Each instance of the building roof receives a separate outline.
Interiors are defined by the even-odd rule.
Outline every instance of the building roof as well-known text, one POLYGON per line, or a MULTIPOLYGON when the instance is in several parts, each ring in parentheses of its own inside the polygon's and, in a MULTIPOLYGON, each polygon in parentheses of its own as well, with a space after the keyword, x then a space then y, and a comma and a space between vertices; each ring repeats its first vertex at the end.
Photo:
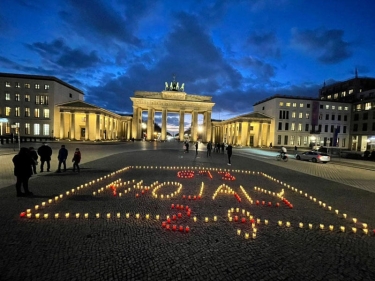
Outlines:
POLYGON ((3 73, 0 73, 0 77, 16 78, 25 79, 45 80, 53 81, 63 85, 67 87, 84 95, 84 92, 81 90, 59 79, 53 76, 32 75, 24 74, 3 73))
POLYGON ((252 105, 254 106, 265 102, 271 100, 278 98, 289 99, 307 100, 312 100, 312 101, 316 100, 318 101, 321 99, 317 98, 301 96, 283 95, 274 95, 272 96, 257 102, 254 104, 252 105))
POLYGON ((99 112, 110 115, 118 117, 120 117, 122 116, 118 114, 102 108, 85 102, 80 100, 76 100, 74 101, 67 102, 65 103, 57 104, 56 106, 61 108, 64 109, 80 109, 88 111, 94 111, 99 112))

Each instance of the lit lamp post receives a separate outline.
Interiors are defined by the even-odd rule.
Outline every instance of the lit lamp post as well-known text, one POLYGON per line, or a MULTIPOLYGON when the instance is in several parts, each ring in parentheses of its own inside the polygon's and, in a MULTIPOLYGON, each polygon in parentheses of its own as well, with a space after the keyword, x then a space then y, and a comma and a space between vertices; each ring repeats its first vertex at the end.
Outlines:
POLYGON ((147 127, 146 123, 142 122, 142 139, 145 140, 145 131, 147 127))

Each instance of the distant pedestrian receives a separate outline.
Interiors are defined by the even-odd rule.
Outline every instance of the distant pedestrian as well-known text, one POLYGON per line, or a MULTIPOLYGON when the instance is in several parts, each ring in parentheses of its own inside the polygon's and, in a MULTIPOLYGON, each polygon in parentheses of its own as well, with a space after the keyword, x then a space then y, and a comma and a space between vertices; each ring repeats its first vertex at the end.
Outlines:
POLYGON ((189 143, 187 140, 186 145, 186 152, 189 153, 189 143))
POLYGON ((224 153, 224 150, 225 146, 224 141, 221 145, 221 152, 224 153))
POLYGON ((33 160, 32 164, 32 168, 33 174, 37 174, 36 169, 37 164, 38 166, 38 155, 34 148, 35 147, 29 147, 29 151, 30 155, 33 160))
POLYGON ((297 146, 295 146, 295 153, 297 153, 297 146))
POLYGON ((14 175, 15 175, 17 179, 16 184, 16 191, 17 197, 30 196, 34 194, 28 190, 28 183, 29 179, 32 175, 32 164, 34 161, 30 155, 29 150, 28 148, 24 147, 22 147, 17 155, 14 156, 12 160, 14 164, 14 175), (24 194, 21 190, 21 186, 23 186, 24 194))
POLYGON ((65 147, 65 145, 61 145, 61 147, 58 154, 58 159, 59 163, 58 164, 58 168, 57 172, 60 173, 61 171, 61 165, 63 165, 64 170, 62 171, 66 172, 66 160, 68 156, 68 151, 65 147))
POLYGON ((271 141, 269 147, 272 148, 273 146, 271 141))
POLYGON ((80 148, 76 148, 74 155, 72 159, 73 165, 73 172, 75 172, 76 168, 78 173, 80 172, 79 162, 80 164, 81 158, 81 153, 79 149, 80 148))
POLYGON ((207 143, 207 157, 211 156, 212 144, 210 141, 207 143))
POLYGON ((40 172, 43 172, 44 168, 44 164, 46 161, 47 165, 47 172, 51 171, 50 170, 50 162, 52 153, 52 149, 44 142, 42 146, 38 148, 38 154, 40 157, 41 162, 40 167, 40 172))
POLYGON ((232 148, 232 147, 229 143, 227 147, 228 148, 226 148, 228 156, 228 165, 231 165, 232 148))
POLYGON ((196 155, 198 155, 198 142, 195 143, 196 155))

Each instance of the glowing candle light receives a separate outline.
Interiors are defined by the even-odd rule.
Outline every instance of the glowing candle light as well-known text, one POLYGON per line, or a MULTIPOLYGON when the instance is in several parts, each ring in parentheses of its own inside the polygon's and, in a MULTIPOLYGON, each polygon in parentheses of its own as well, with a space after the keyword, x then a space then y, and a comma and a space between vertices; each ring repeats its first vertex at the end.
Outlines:
POLYGON ((368 227, 367 223, 364 223, 362 224, 364 229, 367 229, 368 227))
POLYGON ((162 223, 162 228, 166 228, 167 223, 164 221, 162 223))
POLYGON ((47 202, 42 202, 42 206, 45 207, 46 203, 47 202))
POLYGON ((232 221, 233 220, 231 216, 229 216, 228 219, 231 223, 232 221))
POLYGON ((264 221, 265 225, 268 225, 268 220, 266 220, 264 221))
POLYGON ((324 230, 322 229, 324 229, 324 224, 320 224, 320 229, 324 230))
POLYGON ((281 226, 282 226, 282 221, 278 221, 278 225, 281 226))
POLYGON ((36 219, 39 219, 40 218, 40 214, 38 213, 36 213, 35 216, 36 219))
POLYGON ((310 230, 311 229, 313 228, 313 225, 311 224, 308 225, 310 230))
POLYGON ((137 220, 138 219, 140 218, 140 214, 138 212, 136 215, 137 220))
POLYGON ((177 225, 173 225, 172 228, 173 231, 176 231, 177 229, 177 225))
POLYGON ((347 214, 343 214, 343 216, 346 220, 347 217, 347 214))
POLYGON ((51 199, 49 199, 48 202, 50 204, 54 201, 51 199))
POLYGON ((75 215, 77 219, 81 216, 79 215, 81 214, 77 213, 75 215))
POLYGON ((241 229, 237 229, 237 235, 240 235, 241 233, 241 229))
POLYGON ((100 218, 100 214, 98 213, 96 213, 96 218, 100 218))
POLYGON ((70 214, 68 213, 66 213, 65 216, 67 218, 69 218, 70 214))
POLYGON ((303 228, 303 223, 301 221, 299 224, 300 229, 301 228, 303 228))
POLYGON ((291 225, 289 221, 287 223, 286 221, 286 226, 289 227, 291 226, 289 225, 291 225))
POLYGON ((353 218, 353 222, 356 223, 357 223, 357 219, 355 218, 353 218))
POLYGON ((217 221, 217 216, 214 216, 214 221, 217 221))
POLYGON ((256 233, 252 233, 252 238, 255 239, 256 237, 256 233))
POLYGON ((159 220, 160 219, 160 215, 156 215, 156 220, 159 220))
POLYGON ((197 221, 197 217, 195 215, 193 219, 194 221, 195 223, 197 221))
POLYGON ((84 219, 85 217, 87 219, 89 215, 87 214, 89 213, 85 213, 84 215, 84 219))
POLYGON ((234 219, 235 222, 239 221, 238 220, 238 216, 235 216, 234 219))
POLYGON ((59 213, 55 213, 55 217, 54 215, 55 219, 57 219, 59 218, 59 213))
POLYGON ((185 232, 188 233, 190 230, 189 226, 186 226, 185 228, 185 232))
POLYGON ((209 218, 207 217, 205 217, 205 222, 208 222, 209 220, 209 218))
POLYGON ((182 232, 184 231, 184 228, 181 224, 179 227, 179 231, 182 232))
POLYGON ((338 214, 339 214, 339 210, 335 210, 335 213, 338 214))
POLYGON ((366 236, 368 233, 368 229, 366 228, 367 229, 363 229, 363 232, 366 236))
POLYGON ((333 231, 334 227, 333 225, 330 225, 329 228, 330 231, 333 231))
POLYGON ((49 216, 47 212, 45 215, 44 213, 44 219, 48 219, 49 216))
POLYGON ((126 213, 126 218, 129 218, 130 216, 130 214, 128 213, 126 213))
POLYGON ((340 226, 340 230, 341 232, 345 232, 345 227, 344 226, 340 226))
POLYGON ((352 232, 355 233, 357 232, 357 228, 356 227, 352 227, 352 232))
POLYGON ((39 209, 39 205, 35 205, 35 210, 38 210, 39 209))
POLYGON ((249 239, 249 233, 245 233, 245 239, 249 239))
POLYGON ((116 215, 118 219, 119 218, 121 217, 121 213, 117 213, 116 215))

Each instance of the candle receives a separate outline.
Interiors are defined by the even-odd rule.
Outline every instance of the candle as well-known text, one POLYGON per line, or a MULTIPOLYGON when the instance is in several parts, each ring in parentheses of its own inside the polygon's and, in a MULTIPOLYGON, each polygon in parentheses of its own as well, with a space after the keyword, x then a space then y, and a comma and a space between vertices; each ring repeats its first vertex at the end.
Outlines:
POLYGON ((138 212, 136 215, 137 220, 138 219, 140 218, 140 214, 138 212))
POLYGON ((367 229, 363 229, 364 234, 366 234, 367 236, 368 232, 368 229, 366 228, 367 229))
POLYGON ((282 226, 282 221, 278 221, 278 225, 281 226, 282 226))
POLYGON ((179 212, 177 216, 179 217, 177 218, 179 218, 183 217, 182 216, 181 212, 180 214, 179 212))
POLYGON ((286 222, 286 226, 289 227, 290 227, 290 222, 286 222))
POLYGON ((100 214, 98 213, 96 213, 96 218, 100 218, 100 214))
POLYGON ((339 212, 339 210, 335 210, 335 213, 338 214, 339 212))
POLYGON ((357 219, 355 218, 353 218, 353 222, 356 223, 357 223, 357 219))
POLYGON ((209 220, 209 218, 207 217, 205 217, 205 222, 208 222, 209 220))
POLYGON ((26 216, 26 212, 21 212, 20 215, 21 219, 22 218, 26 216))
POLYGON ((35 205, 35 210, 38 210, 39 209, 39 205, 35 205))
POLYGON ((310 230, 311 229, 313 228, 313 225, 311 224, 308 225, 310 230))
POLYGON ((166 226, 167 231, 168 230, 170 230, 170 225, 168 223, 166 226))
POLYGON ((40 214, 38 213, 36 213, 35 216, 36 219, 39 219, 40 218, 40 214))
POLYGON ((228 217, 228 219, 231 223, 233 219, 232 218, 232 217, 228 217))
POLYGON ((184 228, 181 224, 179 227, 179 231, 182 232, 184 231, 184 228))
POLYGON ((354 233, 358 232, 357 231, 357 228, 356 227, 352 227, 353 234, 354 233))
POLYGON ((149 219, 149 214, 146 214, 146 219, 149 219))
POLYGON ((46 203, 44 202, 42 202, 42 206, 45 207, 46 203))
POLYGON ((334 227, 333 225, 330 225, 329 228, 330 231, 333 231, 334 227))
POLYGON ((44 219, 47 219, 49 215, 48 214, 47 212, 45 215, 44 213, 44 219))
POLYGON ((177 225, 173 225, 172 228, 173 231, 176 231, 177 229, 177 225))
POLYGON ((320 224, 320 229, 324 230, 322 229, 324 229, 324 224, 320 224))
POLYGON ((87 219, 89 215, 87 214, 89 213, 85 213, 84 215, 84 219, 85 217, 87 219))
POLYGON ((237 229, 237 235, 240 235, 241 233, 241 229, 237 229))
POLYGON ((173 215, 172 218, 172 220, 176 220, 176 215, 173 215))
POLYGON ((31 218, 32 216, 31 212, 30 214, 29 212, 26 216, 28 217, 26 218, 31 218))
POLYGON ((126 218, 129 218, 130 216, 130 214, 128 213, 126 213, 126 218))
POLYGON ((217 216, 214 216, 214 221, 217 221, 217 216))
POLYGON ((245 239, 249 239, 249 233, 245 233, 245 239))
POLYGON ((173 204, 171 204, 171 209, 174 209, 175 205, 173 204))
POLYGON ((66 213, 65 216, 67 218, 69 218, 70 214, 68 213, 66 213))
POLYGON ((256 233, 252 233, 252 238, 255 239, 256 237, 256 233))
POLYGON ((347 217, 347 214, 343 214, 343 216, 346 220, 347 217))
POLYGON ((363 223, 362 225, 364 226, 362 227, 366 229, 368 227, 367 223, 363 223))
POLYGON ((301 221, 299 224, 300 229, 301 228, 303 228, 303 223, 301 221))
POLYGON ((185 228, 185 232, 188 233, 190 230, 189 226, 186 226, 185 228))
POLYGON ((159 220, 160 219, 160 215, 156 215, 156 220, 159 220))
POLYGON ((55 219, 58 219, 59 217, 59 213, 55 213, 55 219))
POLYGON ((235 216, 234 219, 235 222, 239 221, 238 220, 238 216, 235 216))
POLYGON ((107 218, 108 220, 111 216, 111 214, 109 213, 107 213, 107 218))
POLYGON ((197 221, 197 217, 195 215, 193 219, 194 221, 195 223, 197 221))
POLYGON ((265 225, 268 225, 268 220, 266 220, 264 221, 265 225))
POLYGON ((341 232, 345 232, 345 227, 344 226, 340 226, 340 230, 341 232))
POLYGON ((167 223, 164 221, 162 223, 162 228, 165 228, 167 223))

